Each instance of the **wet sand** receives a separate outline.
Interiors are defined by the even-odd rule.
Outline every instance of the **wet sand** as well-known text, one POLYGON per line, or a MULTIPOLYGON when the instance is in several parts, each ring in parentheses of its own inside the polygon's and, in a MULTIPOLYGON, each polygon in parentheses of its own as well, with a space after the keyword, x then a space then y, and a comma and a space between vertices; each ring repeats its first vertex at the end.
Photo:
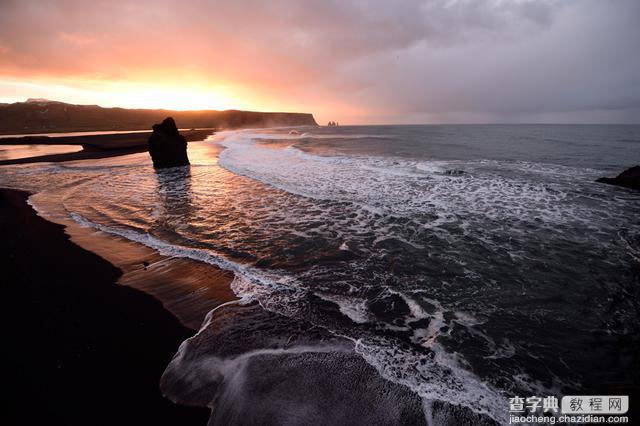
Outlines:
MULTIPOLYGON (((8 137, 0 139, 0 145, 82 145, 83 149, 77 152, 45 155, 24 158, 0 160, 0 165, 25 164, 39 162, 56 162, 107 158, 117 156, 143 152, 147 151, 147 141, 152 132, 143 132, 139 132, 93 135, 51 137, 47 136, 23 136, 14 138, 8 137)), ((189 141, 200 141, 213 133, 214 129, 194 129, 179 132, 189 141)))
MULTIPOLYGON (((133 288, 115 284, 131 273, 131 283, 137 282, 142 288, 152 280, 140 279, 139 275, 155 268, 167 267, 173 260, 160 258, 148 265, 123 272, 99 256, 82 248, 70 241, 63 226, 41 219, 27 203, 28 193, 10 190, 0 190, 0 227, 2 234, 3 303, 5 387, 0 418, 2 424, 138 424, 204 425, 208 416, 208 409, 179 406, 162 397, 158 385, 162 373, 183 340, 193 335, 194 331, 184 326, 155 299, 133 288)), ((173 278, 181 273, 169 268, 164 270, 167 282, 174 282, 173 278)), ((121 250, 116 256, 123 256, 130 260, 136 258, 136 251, 129 251, 126 257, 121 250)), ((169 294, 181 293, 173 287, 159 285, 169 294)), ((190 317, 182 322, 195 324, 199 319, 190 317)), ((103 249, 113 249, 102 242, 103 249)))
POLYGON ((154 297, 185 326, 193 330, 198 330, 206 316, 213 308, 237 298, 230 288, 234 274, 211 265, 189 259, 164 256, 152 249, 140 244, 90 228, 84 227, 69 219, 53 215, 47 219, 65 226, 65 232, 75 244, 98 255, 119 269, 122 273, 116 284, 133 287, 154 297))

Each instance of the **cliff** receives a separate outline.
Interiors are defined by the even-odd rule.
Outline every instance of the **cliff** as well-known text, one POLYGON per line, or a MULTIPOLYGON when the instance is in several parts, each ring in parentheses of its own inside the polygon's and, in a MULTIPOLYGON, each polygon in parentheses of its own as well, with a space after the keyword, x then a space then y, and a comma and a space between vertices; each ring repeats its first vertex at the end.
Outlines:
POLYGON ((76 105, 42 99, 29 99, 28 101, 9 104, 0 104, 0 134, 17 134, 86 131, 145 130, 170 115, 184 128, 207 128, 228 129, 250 127, 264 127, 318 125, 311 114, 302 113, 258 112, 233 110, 219 111, 214 110, 182 111, 143 109, 105 108, 95 105, 76 105))

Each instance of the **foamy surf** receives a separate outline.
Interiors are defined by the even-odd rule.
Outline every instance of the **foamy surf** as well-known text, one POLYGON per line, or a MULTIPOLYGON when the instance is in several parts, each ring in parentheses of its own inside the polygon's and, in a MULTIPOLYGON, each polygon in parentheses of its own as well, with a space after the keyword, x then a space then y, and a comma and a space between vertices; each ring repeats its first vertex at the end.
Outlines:
MULTIPOLYGON (((465 370, 439 346, 433 343, 436 337, 433 324, 428 346, 437 354, 433 360, 423 356, 412 356, 408 353, 398 352, 393 343, 351 335, 348 329, 327 329, 355 342, 355 350, 386 379, 406 386, 427 401, 437 400, 458 406, 466 407, 479 414, 485 414, 500 422, 506 419, 500 417, 504 400, 497 391, 484 384, 471 373, 465 370), (417 370, 419 375, 415 376, 417 370)), ((292 278, 279 276, 236 263, 210 251, 175 246, 150 235, 130 230, 111 228, 92 222, 74 212, 70 215, 78 224, 139 243, 156 250, 162 255, 192 259, 208 263, 238 274, 232 284, 232 290, 241 300, 241 304, 256 301, 267 310, 290 317, 304 319, 304 314, 300 314, 298 303, 303 296, 298 294, 292 278)), ((341 311, 354 322, 360 322, 350 313, 363 309, 362 305, 351 306, 342 302, 341 311)), ((414 320, 427 316, 418 306, 414 305, 414 320)), ((210 320, 204 323, 200 331, 210 325, 210 320)), ((328 324, 316 324, 326 328, 328 324)), ((435 318, 441 318, 441 314, 436 314, 435 318)))
MULTIPOLYGON (((551 163, 528 148, 530 144, 511 143, 506 136, 518 138, 518 127, 498 130, 485 140, 475 136, 475 127, 390 127, 361 128, 257 130, 223 133, 190 148, 195 166, 154 172, 144 154, 98 162, 8 168, 1 177, 3 185, 35 190, 59 205, 55 212, 95 229, 141 243, 166 256, 191 259, 234 272, 233 291, 242 301, 212 312, 197 336, 199 354, 229 361, 236 359, 240 382, 283 361, 284 370, 270 371, 272 378, 290 377, 306 358, 324 372, 330 386, 330 367, 343 363, 358 369, 377 386, 391 386, 402 407, 395 420, 417 410, 422 421, 445 424, 461 412, 473 424, 480 418, 503 422, 512 395, 552 394, 591 389, 592 365, 607 363, 615 352, 615 340, 631 334, 636 316, 624 295, 634 291, 631 266, 637 264, 637 194, 596 185, 592 180, 617 161, 625 161, 633 153, 612 150, 616 136, 609 137, 603 157, 586 155, 595 143, 565 163, 551 163), (241 348, 230 338, 253 324, 250 319, 265 318, 279 325, 265 329, 261 348, 241 348), (225 335, 216 333, 226 315, 234 318, 225 335), (322 339, 338 340, 348 349, 336 351, 322 339), (238 353, 224 355, 224 346, 211 346, 214 341, 237 348, 238 353), (297 340, 286 333, 299 328, 309 335, 297 340), (613 152, 625 153, 617 160, 606 156, 613 152), (604 329, 608 340, 596 341, 604 329)), ((196 359, 184 353, 171 369, 170 397, 215 406, 209 398, 219 376, 231 381, 232 369, 221 369, 218 361, 208 366, 211 376, 201 393, 178 386, 181 376, 188 377, 196 359)), ((226 388, 224 395, 250 405, 250 389, 240 386, 226 388)), ((626 380, 600 371, 606 380, 626 380)), ((394 406, 387 400, 380 407, 394 406)))

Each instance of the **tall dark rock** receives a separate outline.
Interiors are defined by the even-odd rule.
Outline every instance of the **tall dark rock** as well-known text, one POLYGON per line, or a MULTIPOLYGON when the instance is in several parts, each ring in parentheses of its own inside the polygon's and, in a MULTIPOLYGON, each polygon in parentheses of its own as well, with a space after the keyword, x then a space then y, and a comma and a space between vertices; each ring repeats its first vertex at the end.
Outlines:
POLYGON ((597 179, 596 182, 603 183, 620 186, 640 190, 640 166, 634 166, 624 171, 614 178, 610 178, 604 177, 597 179))
POLYGON ((148 141, 148 149, 155 168, 161 168, 182 166, 190 164, 187 155, 187 142, 184 136, 179 133, 177 127, 173 118, 168 117, 160 124, 153 124, 153 132, 148 141))

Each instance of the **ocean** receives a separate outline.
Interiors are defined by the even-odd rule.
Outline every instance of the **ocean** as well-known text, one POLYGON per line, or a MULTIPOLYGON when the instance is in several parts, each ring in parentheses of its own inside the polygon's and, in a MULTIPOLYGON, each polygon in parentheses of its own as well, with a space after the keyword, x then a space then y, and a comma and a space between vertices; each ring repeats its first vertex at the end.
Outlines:
MULTIPOLYGON (((203 325, 199 337, 216 332, 216 339, 199 338, 197 350, 185 344, 163 379, 172 398, 209 405, 212 390, 200 383, 207 374, 218 377, 216 389, 225 385, 238 401, 246 388, 231 380, 230 364, 221 361, 257 353, 255 343, 241 331, 252 329, 261 318, 273 325, 259 331, 273 352, 277 341, 290 348, 291 324, 306 324, 292 341, 305 341, 292 352, 297 355, 334 338, 349 342, 352 352, 376 373, 419 398, 421 414, 433 421, 432 403, 447 404, 502 424, 507 422, 509 398, 577 394, 627 394, 637 392, 640 345, 640 192, 593 182, 597 177, 612 176, 640 162, 640 126, 574 125, 423 125, 419 126, 354 126, 227 131, 188 145, 192 166, 154 171, 147 153, 100 160, 8 166, 0 168, 0 186, 37 192, 31 203, 46 217, 47 204, 57 203, 68 218, 82 225, 143 244, 166 255, 199 260, 236 273, 231 287, 242 303, 264 312, 233 316, 233 322, 216 323, 214 311, 203 325), (218 349, 204 346, 225 340, 222 329, 237 337, 230 353, 216 352, 216 363, 203 363, 218 349), (180 374, 182 387, 171 387, 171 374, 180 374), (194 385, 189 369, 197 369, 198 386, 194 385), (316 327, 324 337, 314 336, 316 327)), ((271 359, 268 369, 305 369, 305 363, 283 363, 271 359)), ((233 410, 218 395, 218 410, 233 410)), ((441 416, 434 423, 452 423, 441 416)), ((325 374, 350 374, 320 369, 325 374)))

